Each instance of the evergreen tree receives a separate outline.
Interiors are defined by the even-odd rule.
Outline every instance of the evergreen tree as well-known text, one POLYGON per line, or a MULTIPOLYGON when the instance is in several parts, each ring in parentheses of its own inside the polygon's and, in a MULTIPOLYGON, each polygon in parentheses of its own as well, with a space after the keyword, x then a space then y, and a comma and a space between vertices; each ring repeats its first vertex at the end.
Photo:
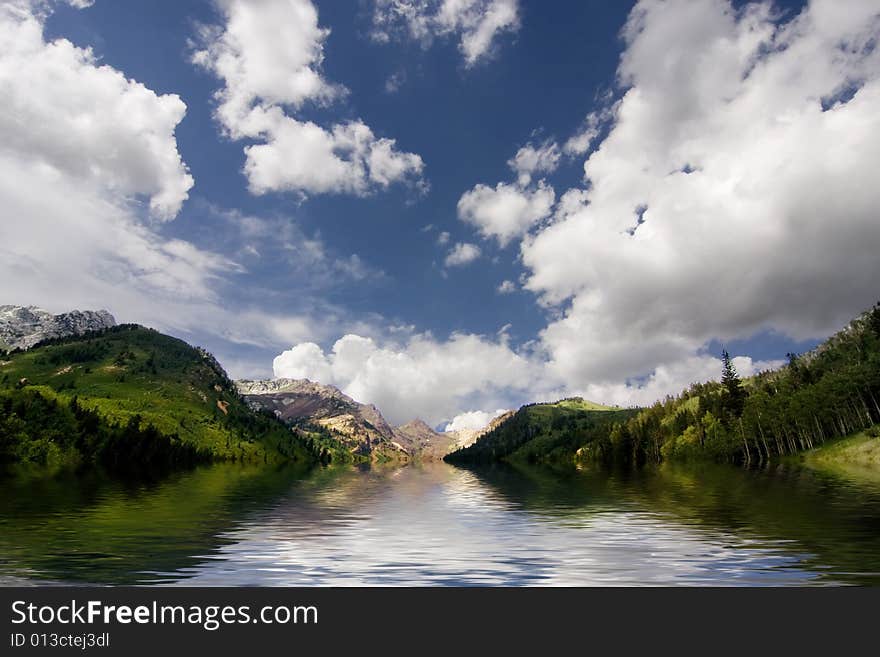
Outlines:
POLYGON ((868 316, 869 324, 874 333, 880 338, 880 303, 878 303, 869 311, 868 316))
POLYGON ((739 418, 742 414, 747 394, 742 385, 742 382, 726 348, 722 353, 723 366, 721 382, 726 394, 725 404, 724 405, 725 409, 732 417, 739 418))

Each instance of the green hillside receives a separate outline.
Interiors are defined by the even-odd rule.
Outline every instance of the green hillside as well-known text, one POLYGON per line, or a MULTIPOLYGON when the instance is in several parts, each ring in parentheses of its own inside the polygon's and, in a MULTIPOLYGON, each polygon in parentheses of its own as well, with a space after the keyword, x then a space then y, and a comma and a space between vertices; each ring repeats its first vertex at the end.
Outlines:
POLYGON ((309 448, 272 415, 254 413, 238 395, 223 369, 211 355, 182 341, 136 325, 125 325, 84 336, 48 341, 27 351, 10 353, 0 359, 0 458, 42 462, 56 460, 98 460, 118 466, 127 461, 179 461, 214 460, 256 462, 308 461, 314 458, 309 448))
POLYGON ((550 404, 535 404, 524 406, 508 420, 482 437, 474 444, 447 456, 446 461, 453 463, 489 462, 502 460, 511 461, 541 462, 571 459, 572 454, 583 445, 591 442, 597 434, 605 433, 613 423, 624 421, 636 414, 637 410, 607 407, 578 398, 571 398, 550 404))
POLYGON ((513 418, 469 448, 449 456, 451 462, 486 461, 520 459, 535 461, 567 459, 622 464, 660 463, 664 461, 701 460, 749 464, 760 464, 816 449, 835 440, 869 430, 857 440, 858 448, 846 451, 846 459, 876 468, 878 429, 871 428, 880 421, 880 303, 809 354, 789 354, 789 365, 741 381, 728 357, 718 380, 694 384, 688 389, 640 411, 578 410, 585 402, 569 399, 555 404, 524 407, 513 418))

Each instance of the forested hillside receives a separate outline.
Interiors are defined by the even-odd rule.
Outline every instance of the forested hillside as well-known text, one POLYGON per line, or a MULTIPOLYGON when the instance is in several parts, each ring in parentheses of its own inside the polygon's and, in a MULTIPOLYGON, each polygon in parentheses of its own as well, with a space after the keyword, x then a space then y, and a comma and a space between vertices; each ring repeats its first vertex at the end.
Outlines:
POLYGON ((832 440, 868 429, 868 437, 879 433, 872 427, 880 421, 880 303, 813 351, 802 355, 788 354, 788 365, 741 381, 726 351, 720 381, 693 384, 688 390, 625 417, 615 414, 608 423, 595 417, 567 418, 560 413, 546 421, 535 421, 535 409, 552 409, 554 405, 526 407, 496 431, 486 435, 471 448, 450 456, 449 461, 500 460, 523 457, 531 461, 570 459, 629 464, 695 459, 755 464, 818 447, 832 440))
POLYGON ((638 410, 605 407, 575 397, 552 404, 532 404, 523 407, 511 417, 470 446, 448 455, 445 460, 452 463, 482 463, 503 460, 515 460, 533 462, 567 459, 582 445, 592 442, 608 432, 613 423, 622 422, 635 415, 638 410))
POLYGON ((159 332, 134 325, 124 325, 82 336, 49 340, 26 351, 14 351, 0 358, 0 459, 39 462, 62 460, 98 461, 111 466, 213 460, 267 462, 313 460, 312 450, 271 414, 253 412, 240 397, 223 369, 210 354, 159 332))
POLYGON ((720 382, 696 384, 676 398, 667 399, 642 412, 630 421, 616 425, 608 435, 586 447, 580 456, 627 462, 637 462, 700 458, 751 464, 814 448, 832 440, 869 428, 880 420, 880 309, 880 303, 815 350, 803 355, 789 354, 789 364, 776 371, 768 371, 741 382, 725 352, 725 365, 720 382))

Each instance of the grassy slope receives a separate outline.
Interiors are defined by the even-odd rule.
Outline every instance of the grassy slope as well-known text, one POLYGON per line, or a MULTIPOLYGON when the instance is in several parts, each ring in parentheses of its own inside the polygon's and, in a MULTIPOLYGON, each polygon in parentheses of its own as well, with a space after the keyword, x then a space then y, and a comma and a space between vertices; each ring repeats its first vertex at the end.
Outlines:
POLYGON ((807 463, 820 465, 849 464, 859 466, 880 468, 880 438, 871 436, 866 432, 862 432, 824 445, 804 454, 804 459, 807 463))
POLYGON ((213 358, 182 341, 142 327, 124 326, 96 334, 63 340, 11 355, 0 361, 0 387, 18 386, 21 379, 27 379, 26 387, 46 386, 62 401, 76 397, 81 406, 95 411, 112 423, 127 423, 132 416, 140 416, 143 425, 152 425, 164 435, 173 435, 218 459, 252 461, 309 460, 311 455, 283 424, 269 417, 253 414, 240 398, 226 375, 213 358))
POLYGON ((507 421, 482 437, 472 446, 449 455, 446 459, 451 462, 486 462, 499 460, 532 462, 570 460, 578 448, 590 442, 594 432, 610 423, 623 421, 634 415, 638 410, 621 409, 604 406, 582 399, 566 399, 552 404, 536 404, 523 407, 507 421))

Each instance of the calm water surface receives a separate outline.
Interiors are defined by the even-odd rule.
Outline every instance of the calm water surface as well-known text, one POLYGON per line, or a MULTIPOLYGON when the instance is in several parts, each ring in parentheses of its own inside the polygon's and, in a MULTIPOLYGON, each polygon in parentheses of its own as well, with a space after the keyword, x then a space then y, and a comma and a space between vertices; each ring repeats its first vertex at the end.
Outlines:
POLYGON ((397 468, 296 470, 217 465, 138 484, 123 484, 97 474, 13 472, 0 477, 0 585, 32 582, 221 585, 773 585, 880 584, 880 482, 874 477, 822 473, 790 466, 758 471, 719 466, 671 467, 636 472, 504 467, 470 470, 435 464, 397 468))

